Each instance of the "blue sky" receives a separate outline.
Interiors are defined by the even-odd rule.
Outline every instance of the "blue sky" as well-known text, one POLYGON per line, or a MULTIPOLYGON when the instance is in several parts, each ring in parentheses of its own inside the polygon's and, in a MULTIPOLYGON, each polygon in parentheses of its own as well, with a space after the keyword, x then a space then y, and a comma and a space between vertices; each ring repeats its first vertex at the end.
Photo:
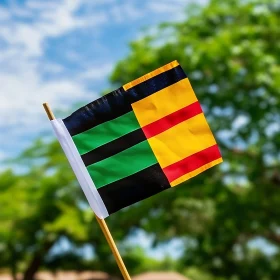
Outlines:
POLYGON ((43 131, 50 131, 50 127, 42 107, 42 102, 49 102, 53 109, 69 110, 76 103, 80 101, 89 102, 98 97, 101 91, 108 87, 108 77, 116 62, 126 56, 129 50, 128 45, 130 41, 141 38, 144 28, 155 30, 156 24, 165 21, 182 20, 184 8, 191 1, 185 0, 158 0, 154 1, 144 0, 73 0, 37 1, 33 0, 11 1, 0 0, 0 145, 0 160, 6 159, 16 155, 25 148, 43 131))

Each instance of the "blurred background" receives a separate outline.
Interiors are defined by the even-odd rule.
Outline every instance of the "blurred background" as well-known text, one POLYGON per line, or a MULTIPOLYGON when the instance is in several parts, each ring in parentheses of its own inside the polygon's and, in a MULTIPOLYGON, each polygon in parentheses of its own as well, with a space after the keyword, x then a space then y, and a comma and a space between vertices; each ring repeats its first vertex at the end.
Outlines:
POLYGON ((64 117, 74 110, 123 84, 173 60, 177 59, 187 73, 221 149, 225 162, 188 181, 181 186, 166 191, 114 214, 106 220, 117 243, 129 271, 135 280, 211 280, 280 279, 280 133, 279 110, 280 94, 280 2, 276 0, 230 0, 226 1, 150 0, 66 0, 52 1, 18 0, 0 0, 0 262, 0 279, 27 280, 44 279, 120 279, 120 273, 86 200, 54 136, 41 104, 48 101, 58 117, 64 117))

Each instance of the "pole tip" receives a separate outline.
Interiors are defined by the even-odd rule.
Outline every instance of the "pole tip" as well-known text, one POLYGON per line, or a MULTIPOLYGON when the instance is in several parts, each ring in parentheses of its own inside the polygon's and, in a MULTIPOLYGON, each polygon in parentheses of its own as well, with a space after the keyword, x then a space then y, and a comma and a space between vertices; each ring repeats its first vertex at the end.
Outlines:
POLYGON ((54 120, 55 118, 55 117, 51 109, 50 108, 50 107, 46 101, 44 104, 43 102, 43 106, 48 116, 49 120, 54 120))

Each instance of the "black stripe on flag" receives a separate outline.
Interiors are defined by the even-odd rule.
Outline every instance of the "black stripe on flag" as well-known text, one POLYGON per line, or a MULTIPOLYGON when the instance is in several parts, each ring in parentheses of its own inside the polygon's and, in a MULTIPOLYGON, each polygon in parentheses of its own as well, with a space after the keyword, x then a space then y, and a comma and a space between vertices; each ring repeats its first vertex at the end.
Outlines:
POLYGON ((142 96, 141 100, 142 99, 148 96, 169 86, 187 77, 180 65, 178 65, 178 66, 162 73, 139 84, 127 90, 128 93, 133 96, 137 95, 142 96))
POLYGON ((107 185, 98 189, 98 191, 107 209, 109 214, 111 214, 125 207, 149 197, 171 187, 169 183, 159 164, 156 164, 149 167, 130 176, 124 178, 120 180, 107 185))
POLYGON ((86 166, 93 164, 104 159, 114 155, 131 147, 143 141, 147 140, 145 135, 142 129, 140 128, 127 134, 110 142, 99 147, 81 156, 83 161, 86 166))
POLYGON ((140 100, 154 93, 179 81, 187 77, 181 66, 177 66, 137 85, 125 91, 122 87, 98 99, 79 109, 63 120, 63 121, 71 136, 81 133, 93 127, 122 115, 132 110, 131 104, 140 100))

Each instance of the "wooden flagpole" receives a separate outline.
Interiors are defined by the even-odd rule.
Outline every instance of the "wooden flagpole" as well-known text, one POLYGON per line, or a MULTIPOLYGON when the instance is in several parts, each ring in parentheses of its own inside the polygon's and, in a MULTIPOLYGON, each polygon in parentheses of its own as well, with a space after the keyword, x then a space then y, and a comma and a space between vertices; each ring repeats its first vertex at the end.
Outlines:
MULTIPOLYGON (((130 276, 127 270, 119 252, 117 248, 113 238, 107 225, 104 219, 100 219, 99 217, 95 215, 95 216, 108 243, 111 249, 122 275, 125 280, 131 280, 130 276)), ((48 116, 49 120, 53 120, 56 118, 55 117, 53 113, 48 104, 49 103, 44 103, 43 106, 48 116)))

